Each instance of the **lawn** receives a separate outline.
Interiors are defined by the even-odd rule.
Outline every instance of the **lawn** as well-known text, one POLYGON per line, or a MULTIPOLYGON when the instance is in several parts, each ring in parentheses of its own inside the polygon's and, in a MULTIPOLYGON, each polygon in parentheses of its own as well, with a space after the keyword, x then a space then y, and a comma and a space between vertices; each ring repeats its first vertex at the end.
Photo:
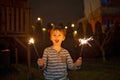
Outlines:
MULTIPOLYGON (((103 60, 97 59, 87 59, 89 60, 83 59, 83 63, 80 70, 68 71, 69 73, 69 75, 68 75, 70 79, 71 80, 120 80, 120 62, 119 64, 120 59, 118 58, 114 58, 113 60, 113 58, 109 60, 106 62, 101 61, 103 60)), ((3 71, 1 75, 0 76, 0 80, 44 80, 44 78, 42 72, 43 71, 40 71, 37 65, 32 63, 33 68, 32 66, 31 71, 31 75, 30 79, 29 79, 27 66, 22 64, 20 64, 15 67, 9 67, 11 68, 7 70, 6 68, 5 71, 1 70, 3 71)))
POLYGON ((99 61, 95 60, 97 61, 91 61, 87 60, 88 62, 83 63, 83 64, 80 70, 78 71, 70 71, 69 74, 70 80, 120 80, 120 65, 119 61, 115 62, 114 61, 104 62, 97 60, 99 61))

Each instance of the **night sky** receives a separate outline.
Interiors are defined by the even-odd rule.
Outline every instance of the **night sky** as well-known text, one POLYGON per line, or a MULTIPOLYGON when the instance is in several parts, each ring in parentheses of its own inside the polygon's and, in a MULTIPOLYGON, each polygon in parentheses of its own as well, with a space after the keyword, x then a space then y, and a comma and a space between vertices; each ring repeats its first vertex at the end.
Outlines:
POLYGON ((83 4, 82 0, 31 0, 30 4, 31 8, 32 16, 32 23, 34 23, 37 18, 37 17, 41 17, 43 21, 44 26, 45 25, 50 22, 52 22, 56 24, 62 23, 65 24, 72 21, 73 22, 75 22, 79 20, 83 15, 83 4))

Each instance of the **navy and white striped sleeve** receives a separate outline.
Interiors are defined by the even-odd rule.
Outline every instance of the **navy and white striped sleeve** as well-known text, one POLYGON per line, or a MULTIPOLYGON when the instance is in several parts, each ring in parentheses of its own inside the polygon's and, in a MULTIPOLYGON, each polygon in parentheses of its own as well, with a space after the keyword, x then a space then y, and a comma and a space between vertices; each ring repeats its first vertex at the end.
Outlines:
POLYGON ((42 58, 44 61, 44 68, 46 68, 47 59, 48 55, 48 52, 46 48, 43 53, 43 57, 42 58))
POLYGON ((79 69, 76 65, 75 67, 73 60, 68 51, 67 52, 66 56, 67 58, 67 65, 68 69, 74 70, 79 69))

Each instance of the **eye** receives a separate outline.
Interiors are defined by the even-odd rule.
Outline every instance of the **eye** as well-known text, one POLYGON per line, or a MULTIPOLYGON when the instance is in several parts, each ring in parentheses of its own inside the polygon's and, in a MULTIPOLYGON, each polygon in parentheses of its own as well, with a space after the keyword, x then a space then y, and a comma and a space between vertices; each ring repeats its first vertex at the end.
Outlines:
POLYGON ((60 34, 57 36, 62 36, 60 34))
POLYGON ((52 36, 57 36, 55 34, 52 36))

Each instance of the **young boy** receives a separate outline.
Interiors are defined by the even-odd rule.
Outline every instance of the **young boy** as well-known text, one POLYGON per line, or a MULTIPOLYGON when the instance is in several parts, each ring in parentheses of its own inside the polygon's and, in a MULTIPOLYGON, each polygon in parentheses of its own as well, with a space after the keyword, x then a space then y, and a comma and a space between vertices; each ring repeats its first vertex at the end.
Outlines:
POLYGON ((54 28, 50 30, 50 39, 52 42, 53 43, 52 46, 48 47, 44 50, 43 57, 38 59, 38 61, 37 62, 40 67, 44 69, 44 75, 46 80, 69 80, 67 76, 68 75, 67 70, 68 69, 72 69, 70 70, 76 69, 80 69, 80 67, 82 63, 82 58, 80 57, 77 59, 75 63, 73 63, 73 61, 68 51, 62 47, 61 48, 62 41, 66 40, 65 39, 65 36, 66 34, 64 30, 65 29, 62 29, 58 27, 59 28, 54 28))

